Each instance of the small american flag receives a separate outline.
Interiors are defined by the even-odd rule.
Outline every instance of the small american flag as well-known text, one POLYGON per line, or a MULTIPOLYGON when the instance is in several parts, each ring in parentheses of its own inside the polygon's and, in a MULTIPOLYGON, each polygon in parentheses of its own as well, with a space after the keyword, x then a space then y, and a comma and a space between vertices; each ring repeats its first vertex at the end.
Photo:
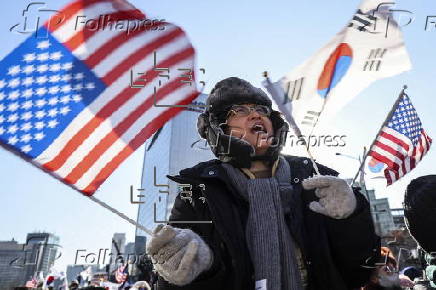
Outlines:
POLYGON ((166 22, 146 20, 146 16, 125 0, 79 0, 68 5, 48 21, 0 62, 0 145, 14 152, 60 180, 87 195, 92 195, 118 166, 159 128, 184 108, 171 105, 187 105, 199 95, 193 77, 195 52, 190 42, 181 28, 166 22))
POLYGON ((30 288, 36 288, 37 286, 37 280, 34 278, 32 278, 32 279, 26 282, 25 287, 30 288))
POLYGON ((115 278, 118 283, 122 283, 126 282, 126 281, 128 277, 128 271, 127 264, 125 265, 120 265, 117 269, 115 273, 115 278))
POLYGON ((382 128, 368 154, 378 161, 385 164, 384 174, 387 181, 388 186, 415 168, 418 163, 428 151, 431 145, 432 140, 426 133, 422 127, 421 121, 417 113, 408 96, 402 92, 397 102, 392 114, 388 119, 382 128))

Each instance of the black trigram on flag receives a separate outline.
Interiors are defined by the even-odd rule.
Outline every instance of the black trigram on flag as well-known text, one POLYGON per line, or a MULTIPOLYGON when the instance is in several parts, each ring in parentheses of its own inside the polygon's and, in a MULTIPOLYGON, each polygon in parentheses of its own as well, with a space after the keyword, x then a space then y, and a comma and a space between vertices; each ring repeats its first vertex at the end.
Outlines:
POLYGON ((284 98, 283 104, 285 104, 291 101, 298 100, 300 97, 303 84, 304 78, 299 78, 299 79, 292 81, 291 81, 286 84, 284 98))
POLYGON ((321 112, 311 111, 307 111, 306 114, 303 119, 301 123, 301 124, 306 125, 315 126, 317 122, 319 116, 321 112))
POLYGON ((381 60, 385 55, 387 51, 387 49, 378 48, 376 49, 371 49, 371 50, 366 61, 365 62, 363 69, 363 71, 379 71, 381 64, 381 60))
POLYGON ((374 33, 376 32, 372 31, 368 31, 371 26, 373 31, 374 30, 376 21, 378 19, 374 15, 368 14, 363 13, 359 8, 356 13, 354 15, 348 26, 357 29, 358 31, 374 33))

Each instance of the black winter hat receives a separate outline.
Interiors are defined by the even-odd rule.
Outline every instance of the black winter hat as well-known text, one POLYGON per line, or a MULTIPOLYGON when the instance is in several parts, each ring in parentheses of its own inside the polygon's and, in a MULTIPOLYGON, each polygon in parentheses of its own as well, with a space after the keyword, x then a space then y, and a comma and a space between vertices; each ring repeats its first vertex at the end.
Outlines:
POLYGON ((250 83, 242 79, 235 77, 229 77, 217 83, 211 92, 207 100, 206 104, 211 106, 209 110, 211 113, 219 115, 222 113, 226 114, 232 105, 242 104, 246 103, 264 105, 272 109, 272 103, 271 101, 264 91, 251 85, 250 83))
POLYGON ((197 127, 199 133, 201 137, 207 140, 212 150, 216 157, 225 162, 229 162, 235 166, 249 168, 252 160, 261 159, 268 160, 273 163, 278 157, 280 151, 284 145, 286 136, 284 136, 289 130, 289 126, 284 120, 279 112, 272 110, 272 102, 264 91, 251 85, 250 83, 242 79, 235 77, 230 77, 218 82, 212 90, 206 102, 209 106, 205 113, 200 114, 198 118, 197 127), (225 134, 223 128, 225 128, 227 113, 232 105, 239 104, 255 104, 264 105, 270 108, 272 112, 270 116, 274 130, 274 136, 278 141, 268 149, 267 153, 262 157, 254 156, 255 152, 254 147, 244 140, 225 134))
POLYGON ((432 252, 436 252, 436 175, 428 175, 426 176, 422 176, 411 181, 407 188, 404 201, 404 211, 406 224, 410 233, 421 247, 428 253, 432 252))

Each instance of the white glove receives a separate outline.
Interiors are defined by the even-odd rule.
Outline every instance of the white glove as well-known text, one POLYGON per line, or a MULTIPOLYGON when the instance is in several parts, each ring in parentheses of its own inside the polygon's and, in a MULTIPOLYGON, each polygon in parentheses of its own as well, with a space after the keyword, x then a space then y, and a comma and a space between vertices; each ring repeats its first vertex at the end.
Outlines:
POLYGON ((352 190, 345 180, 339 178, 334 176, 322 176, 319 175, 303 180, 302 185, 306 190, 310 190, 316 188, 315 193, 319 200, 320 201, 314 201, 309 204, 309 208, 313 211, 337 219, 342 219, 346 218, 352 214, 356 207, 356 199, 352 190))
POLYGON ((150 286, 149 285, 146 281, 138 281, 129 289, 132 290, 138 290, 140 289, 151 290, 150 286))
POLYGON ((189 229, 183 229, 175 228, 169 225, 159 225, 153 232, 153 236, 147 244, 147 252, 151 257, 157 271, 164 279, 173 284, 180 286, 188 284, 194 280, 200 273, 207 270, 211 267, 213 260, 212 252, 207 244, 195 233, 189 229))

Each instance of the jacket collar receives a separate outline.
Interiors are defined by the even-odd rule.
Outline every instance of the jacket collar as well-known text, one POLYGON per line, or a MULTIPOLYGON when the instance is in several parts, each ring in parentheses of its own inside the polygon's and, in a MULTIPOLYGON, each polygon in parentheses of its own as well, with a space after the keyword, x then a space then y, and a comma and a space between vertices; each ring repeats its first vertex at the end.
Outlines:
POLYGON ((222 163, 219 159, 214 159, 204 162, 202 162, 193 167, 181 170, 179 175, 171 176, 172 175, 167 175, 168 178, 175 181, 179 183, 201 183, 201 179, 209 179, 214 178, 219 179, 225 181, 226 177, 226 174, 223 169, 220 165, 222 163))
MULTIPOLYGON (((193 167, 181 170, 179 175, 173 176, 167 175, 168 178, 179 183, 201 184, 202 180, 215 179, 219 180, 225 183, 228 188, 232 188, 229 181, 227 174, 220 164, 223 162, 217 159, 213 159, 208 161, 200 163, 193 167)), ((306 166, 311 162, 308 162, 307 158, 304 158, 287 155, 281 155, 290 163, 291 167, 291 174, 294 176, 291 179, 291 184, 297 184, 301 182, 303 177, 304 178, 308 176, 298 176, 300 172, 300 168, 308 167, 306 166), (301 165, 295 167, 295 161, 293 162, 292 160, 296 160, 298 159, 297 163, 301 163, 301 165)))
POLYGON ((173 176, 167 175, 168 178, 179 183, 200 184, 204 181, 214 179, 218 180, 226 185, 227 188, 238 198, 242 199, 237 193, 236 195, 236 190, 230 182, 229 178, 225 170, 221 165, 222 161, 217 159, 213 159, 205 162, 202 162, 195 166, 191 168, 187 168, 181 171, 179 175, 173 176))

